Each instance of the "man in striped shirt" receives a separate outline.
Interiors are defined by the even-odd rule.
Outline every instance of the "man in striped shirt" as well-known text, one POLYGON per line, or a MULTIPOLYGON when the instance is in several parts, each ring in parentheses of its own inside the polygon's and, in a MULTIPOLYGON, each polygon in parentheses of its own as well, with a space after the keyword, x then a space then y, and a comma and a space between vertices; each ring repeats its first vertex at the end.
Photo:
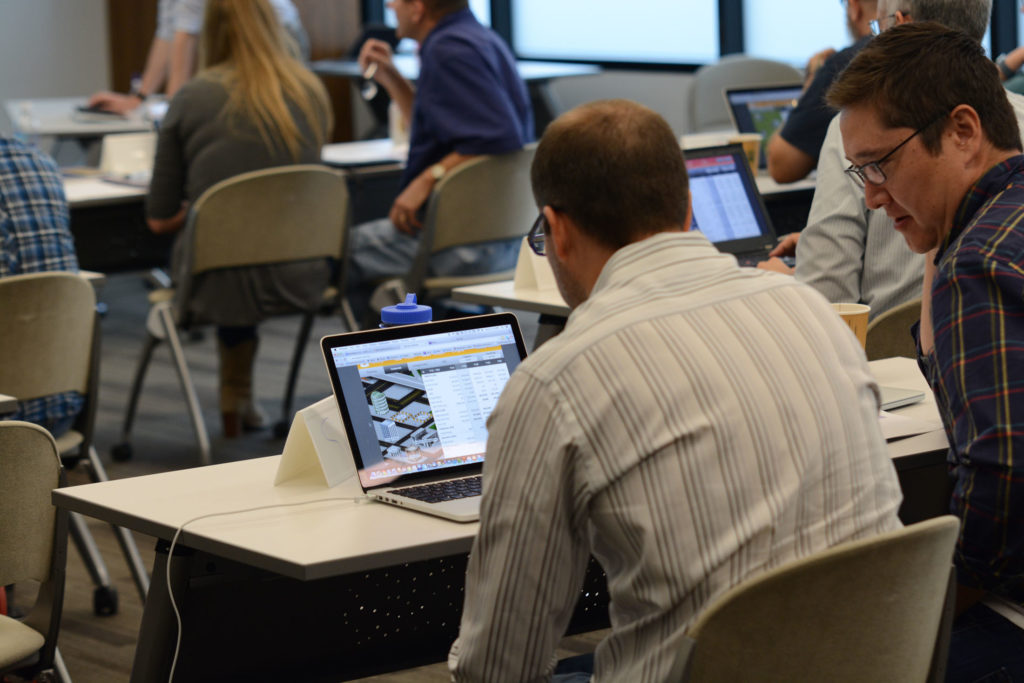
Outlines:
POLYGON ((896 528, 901 493, 877 423, 878 392, 857 341, 818 293, 786 276, 739 267, 732 256, 721 254, 699 233, 686 231, 690 221, 688 179, 674 135, 664 120, 640 105, 620 100, 587 104, 561 117, 548 128, 536 152, 531 179, 541 215, 530 239, 535 249, 547 254, 563 296, 574 309, 564 330, 516 369, 490 418, 480 529, 470 559, 460 634, 448 659, 455 681, 526 681, 551 679, 555 648, 569 619, 591 553, 607 572, 612 632, 596 649, 594 681, 663 681, 674 668, 686 628, 709 603, 743 579, 832 545, 896 528))
MULTIPOLYGON (((913 252, 927 254, 920 324, 917 337, 920 365, 933 388, 951 445, 950 463, 955 485, 950 509, 961 518, 961 532, 954 558, 958 574, 960 619, 986 619, 986 607, 964 612, 988 593, 1024 602, 1024 470, 1024 344, 1024 162, 1018 125, 994 64, 987 59, 975 40, 934 23, 914 22, 885 31, 853 61, 830 92, 830 102, 841 110, 840 126, 851 172, 863 183, 866 205, 873 209, 884 209, 913 252)), ((1016 659, 1015 675, 1024 675, 1024 632, 1008 628, 1008 644, 1002 651, 993 648, 991 666, 1007 666, 1006 653, 1016 659)), ((956 634, 951 652, 956 659, 956 634)))

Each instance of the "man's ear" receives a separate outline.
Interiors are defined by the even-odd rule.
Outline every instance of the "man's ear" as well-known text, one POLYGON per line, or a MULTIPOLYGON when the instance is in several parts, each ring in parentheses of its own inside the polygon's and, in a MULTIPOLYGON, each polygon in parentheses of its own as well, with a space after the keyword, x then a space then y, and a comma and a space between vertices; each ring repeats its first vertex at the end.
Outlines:
POLYGON ((693 207, 692 194, 688 193, 687 202, 687 211, 682 230, 685 232, 691 229, 693 213, 693 207))
POLYGON ((419 23, 426 17, 426 7, 422 1, 423 0, 412 0, 413 10, 410 16, 414 23, 419 23))
POLYGON ((899 25, 912 22, 913 20, 912 16, 908 13, 898 10, 894 12, 895 24, 893 25, 899 25))
POLYGON ((951 130, 955 144, 958 149, 964 149, 969 145, 973 147, 979 144, 984 135, 979 115, 970 105, 962 104, 954 108, 950 115, 952 122, 951 130))
POLYGON ((548 233, 547 240, 550 244, 551 250, 559 260, 564 262, 572 250, 575 227, 567 215, 548 206, 544 206, 543 211, 548 227, 548 233))

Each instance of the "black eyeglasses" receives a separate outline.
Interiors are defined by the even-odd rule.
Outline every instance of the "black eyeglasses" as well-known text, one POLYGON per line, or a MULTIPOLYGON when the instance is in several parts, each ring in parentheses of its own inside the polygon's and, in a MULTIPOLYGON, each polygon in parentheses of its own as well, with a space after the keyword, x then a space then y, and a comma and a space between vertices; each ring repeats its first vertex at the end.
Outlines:
POLYGON ((537 256, 545 256, 545 236, 547 225, 545 217, 542 211, 534 223, 527 237, 528 244, 537 256))
POLYGON ((845 172, 855 178, 862 186, 867 183, 877 186, 883 185, 887 181, 887 177, 880 165, 887 161, 900 149, 915 137, 934 124, 948 116, 949 111, 935 118, 925 125, 915 131, 881 158, 859 166, 851 163, 845 172))

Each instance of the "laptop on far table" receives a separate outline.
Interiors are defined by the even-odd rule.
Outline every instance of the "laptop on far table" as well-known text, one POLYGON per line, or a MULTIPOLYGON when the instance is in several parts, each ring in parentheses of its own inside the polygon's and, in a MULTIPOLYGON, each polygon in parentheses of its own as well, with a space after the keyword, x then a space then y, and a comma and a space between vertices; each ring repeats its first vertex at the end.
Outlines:
POLYGON ((684 150, 693 207, 693 217, 691 229, 700 231, 722 252, 734 255, 742 266, 752 266, 768 258, 768 253, 777 243, 776 235, 741 145, 740 144, 684 150))
POLYGON ((803 88, 802 83, 725 88, 724 94, 730 115, 738 133, 759 133, 763 136, 759 167, 763 169, 767 168, 766 145, 775 131, 783 125, 800 98, 803 88))
POLYGON ((355 464, 358 480, 365 494, 380 501, 461 522, 476 521, 479 517, 481 474, 487 439, 486 422, 512 372, 527 355, 517 319, 509 312, 326 336, 320 343, 355 464))

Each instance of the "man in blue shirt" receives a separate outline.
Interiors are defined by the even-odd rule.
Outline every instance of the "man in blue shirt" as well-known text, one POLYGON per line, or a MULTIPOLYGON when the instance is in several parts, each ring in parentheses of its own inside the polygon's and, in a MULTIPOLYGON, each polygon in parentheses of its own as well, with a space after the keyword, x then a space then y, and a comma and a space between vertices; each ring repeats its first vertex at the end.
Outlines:
MULTIPOLYGON (((367 40, 358 59, 364 71, 376 64, 373 78, 388 91, 410 129, 409 157, 401 182, 401 190, 386 219, 357 226, 352 233, 352 285, 357 287, 388 277, 403 275, 410 266, 418 244, 416 236, 421 226, 420 213, 437 181, 455 167, 478 155, 507 153, 519 149, 534 138, 530 100, 510 50, 497 34, 479 23, 468 8, 467 0, 390 0, 389 5, 398 19, 397 36, 420 42, 420 74, 416 88, 399 74, 393 63, 390 46, 380 40, 367 40)), ((435 271, 450 274, 466 274, 513 267, 518 243, 511 245, 495 245, 455 250, 432 263, 435 271)), ((362 304, 356 291, 354 304, 362 304)))
MULTIPOLYGON (((12 138, 0 137, 0 277, 44 271, 78 271, 78 265, 69 224, 69 212, 59 170, 53 160, 35 148, 12 138)), ((41 425, 57 436, 66 431, 81 408, 83 400, 79 394, 71 392, 20 402, 17 412, 5 417, 33 422, 41 425)), ((0 306, 0 330, 3 329, 2 310, 0 306)), ((0 359, 10 363, 13 359, 0 359)))

